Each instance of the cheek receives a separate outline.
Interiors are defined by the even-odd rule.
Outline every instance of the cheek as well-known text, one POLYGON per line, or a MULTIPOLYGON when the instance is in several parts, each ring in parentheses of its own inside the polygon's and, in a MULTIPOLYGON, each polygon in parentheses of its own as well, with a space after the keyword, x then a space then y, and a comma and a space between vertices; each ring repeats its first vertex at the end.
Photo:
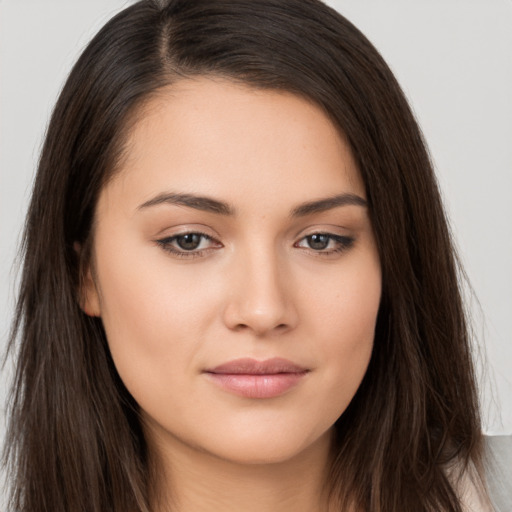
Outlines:
POLYGON ((311 306, 309 309, 311 317, 315 319, 310 322, 312 329, 310 335, 317 340, 317 352, 322 359, 321 363, 326 370, 323 376, 325 384, 329 391, 325 396, 333 409, 333 414, 340 416, 356 392, 366 372, 373 348, 376 320, 380 304, 381 292, 381 275, 377 257, 368 262, 348 267, 339 277, 331 280, 327 293, 316 293, 309 297, 311 306))
POLYGON ((185 266, 181 267, 166 265, 166 258, 158 254, 154 258, 155 250, 137 252, 133 249, 124 252, 121 258, 117 252, 115 258, 104 257, 111 252, 103 250, 104 256, 98 269, 98 280, 101 284, 100 297, 102 319, 112 356, 121 379, 136 399, 161 381, 164 375, 171 386, 182 386, 183 375, 195 365, 195 358, 205 340, 204 333, 215 319, 217 294, 215 293, 216 283, 210 279, 210 286, 204 286, 205 280, 185 266))

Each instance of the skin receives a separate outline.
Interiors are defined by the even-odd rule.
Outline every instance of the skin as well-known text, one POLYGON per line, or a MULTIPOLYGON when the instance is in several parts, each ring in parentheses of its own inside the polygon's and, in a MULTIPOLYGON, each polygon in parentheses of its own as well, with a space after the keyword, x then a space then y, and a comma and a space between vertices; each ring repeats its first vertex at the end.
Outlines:
POLYGON ((124 160, 118 173, 102 190, 97 207, 92 262, 83 290, 83 310, 102 319, 114 361, 124 383, 141 407, 145 430, 152 453, 159 465, 159 496, 155 510, 164 510, 172 492, 175 509, 181 511, 300 511, 327 510, 323 487, 334 421, 343 413, 359 386, 370 359, 381 292, 381 269, 365 199, 365 188, 346 140, 319 107, 291 93, 258 90, 223 80, 203 77, 179 82, 149 101, 130 134, 124 160), (260 360, 281 356, 309 370, 296 386, 273 398, 245 398, 221 388, 209 380, 203 370, 242 357, 260 360), (227 215, 161 200, 164 193, 209 197, 227 204, 232 211, 227 215), (291 215, 300 205, 344 194, 361 198, 360 204, 328 205, 320 211, 291 215), (197 250, 184 251, 174 236, 197 232, 205 234, 197 250), (336 235, 343 243, 328 236, 326 248, 311 247, 311 235, 316 233, 336 235))

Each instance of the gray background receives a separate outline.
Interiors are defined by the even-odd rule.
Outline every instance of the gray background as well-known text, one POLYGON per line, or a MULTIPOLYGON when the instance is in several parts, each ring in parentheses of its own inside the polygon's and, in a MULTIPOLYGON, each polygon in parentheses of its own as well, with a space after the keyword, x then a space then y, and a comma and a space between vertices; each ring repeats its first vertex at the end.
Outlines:
MULTIPOLYGON (((427 139, 438 174, 455 238, 480 305, 473 299, 467 301, 473 317, 480 372, 480 385, 484 407, 484 430, 490 434, 512 434, 512 226, 512 0, 333 0, 328 2, 358 26, 379 49, 394 71, 411 103, 427 139)), ((16 276, 12 266, 44 130, 55 99, 72 64, 91 36, 118 10, 132 2, 119 0, 0 0, 0 351, 4 347, 12 313, 16 276)), ((4 406, 7 381, 12 368, 9 363, 2 371, 0 382, 0 442, 5 422, 4 406)))

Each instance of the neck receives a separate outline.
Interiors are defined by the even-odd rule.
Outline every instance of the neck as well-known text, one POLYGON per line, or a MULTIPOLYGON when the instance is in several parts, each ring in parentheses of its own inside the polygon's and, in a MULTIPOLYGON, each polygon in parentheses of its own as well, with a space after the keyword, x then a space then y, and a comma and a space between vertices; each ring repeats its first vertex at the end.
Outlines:
POLYGON ((159 449, 158 473, 160 480, 157 484, 158 505, 153 509, 159 512, 212 512, 233 510, 248 512, 323 512, 328 510, 325 488, 330 446, 330 433, 327 433, 304 451, 285 461, 266 464, 245 464, 222 459, 208 453, 201 452, 176 440, 171 443, 166 442, 167 449, 159 449))

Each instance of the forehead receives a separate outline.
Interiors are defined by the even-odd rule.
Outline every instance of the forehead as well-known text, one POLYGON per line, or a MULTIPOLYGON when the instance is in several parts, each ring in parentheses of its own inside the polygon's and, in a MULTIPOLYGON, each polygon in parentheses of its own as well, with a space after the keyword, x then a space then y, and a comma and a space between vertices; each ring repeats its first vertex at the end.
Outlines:
POLYGON ((122 185, 127 197, 137 195, 138 202, 168 190, 218 196, 234 204, 257 198, 263 205, 268 198, 301 202, 312 198, 346 192, 365 195, 364 187, 350 148, 345 138, 319 106, 297 95, 288 92, 258 89, 226 80, 201 77, 181 81, 160 91, 144 105, 128 134, 123 162, 110 187, 118 188, 122 185))

